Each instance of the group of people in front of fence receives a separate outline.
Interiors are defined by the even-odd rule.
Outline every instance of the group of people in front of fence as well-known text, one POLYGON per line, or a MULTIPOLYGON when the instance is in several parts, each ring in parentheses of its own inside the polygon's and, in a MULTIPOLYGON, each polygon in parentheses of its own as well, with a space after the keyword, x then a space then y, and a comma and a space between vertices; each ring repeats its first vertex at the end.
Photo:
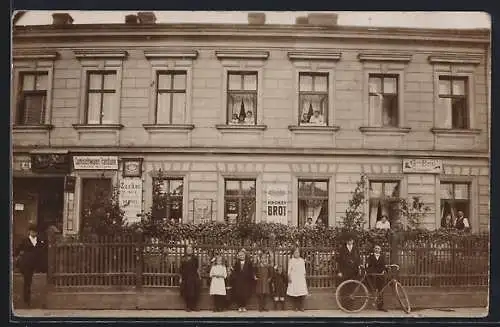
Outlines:
MULTIPOLYGON (((306 279, 306 265, 299 248, 295 248, 288 262, 288 267, 286 271, 282 265, 271 265, 270 254, 264 252, 253 261, 244 248, 239 251, 235 263, 228 269, 221 254, 216 254, 212 259, 209 273, 210 283, 209 293, 213 301, 213 311, 218 312, 231 308, 231 304, 235 304, 239 312, 247 312, 247 306, 253 294, 257 297, 258 311, 268 311, 267 305, 269 298, 274 302, 274 310, 285 310, 285 299, 289 298, 294 311, 304 311, 304 298, 309 295, 306 279)), ((187 246, 186 253, 181 262, 180 278, 180 289, 187 311, 198 311, 198 301, 201 291, 201 281, 198 263, 198 258, 194 255, 192 246, 187 246)), ((349 279, 355 279, 359 276, 361 260, 360 252, 354 244, 354 240, 351 236, 341 248, 336 259, 338 266, 337 276, 339 283, 349 279)), ((366 260, 366 270, 372 280, 372 284, 377 292, 382 290, 385 280, 383 274, 385 270, 386 264, 380 245, 375 244, 372 252, 366 260)), ((376 305, 378 310, 386 311, 384 307, 383 296, 378 296, 376 305)))

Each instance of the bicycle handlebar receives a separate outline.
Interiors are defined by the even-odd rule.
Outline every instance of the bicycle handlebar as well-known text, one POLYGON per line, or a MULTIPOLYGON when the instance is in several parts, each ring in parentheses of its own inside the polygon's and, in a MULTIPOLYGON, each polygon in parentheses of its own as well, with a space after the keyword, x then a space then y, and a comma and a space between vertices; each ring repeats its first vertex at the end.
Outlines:
POLYGON ((398 271, 400 270, 400 266, 396 264, 390 264, 385 266, 386 268, 395 267, 397 271, 398 269, 398 271))

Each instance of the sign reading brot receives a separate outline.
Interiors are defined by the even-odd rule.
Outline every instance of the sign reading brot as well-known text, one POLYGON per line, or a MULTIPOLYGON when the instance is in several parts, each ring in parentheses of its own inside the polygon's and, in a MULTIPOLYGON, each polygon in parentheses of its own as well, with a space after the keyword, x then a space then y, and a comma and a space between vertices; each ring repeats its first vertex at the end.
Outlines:
POLYGON ((73 156, 73 162, 75 170, 118 170, 118 156, 73 156))
POLYGON ((278 223, 287 224, 288 206, 288 184, 271 184, 267 186, 266 193, 266 203, 267 223, 278 223))
POLYGON ((442 160, 434 159, 403 159, 403 173, 431 173, 438 174, 442 172, 442 160))

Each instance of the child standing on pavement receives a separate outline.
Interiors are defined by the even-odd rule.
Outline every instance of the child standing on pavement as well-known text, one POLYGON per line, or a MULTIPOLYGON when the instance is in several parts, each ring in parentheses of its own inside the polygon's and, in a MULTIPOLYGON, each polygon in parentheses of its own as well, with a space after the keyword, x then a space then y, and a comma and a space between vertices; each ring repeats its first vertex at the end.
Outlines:
POLYGON ((258 299, 259 311, 267 311, 266 305, 267 297, 270 293, 271 268, 269 264, 269 258, 267 254, 263 254, 260 258, 256 270, 256 292, 258 299))
POLYGON ((215 312, 219 312, 223 311, 226 293, 225 278, 227 278, 227 271, 225 266, 223 263, 222 256, 218 255, 216 258, 215 264, 211 267, 210 273, 211 281, 209 294, 213 297, 214 302, 215 312))
POLYGON ((286 273, 284 271, 282 266, 276 266, 273 270, 271 280, 271 291, 274 303, 274 310, 285 310, 285 299, 287 286, 288 282, 286 273))

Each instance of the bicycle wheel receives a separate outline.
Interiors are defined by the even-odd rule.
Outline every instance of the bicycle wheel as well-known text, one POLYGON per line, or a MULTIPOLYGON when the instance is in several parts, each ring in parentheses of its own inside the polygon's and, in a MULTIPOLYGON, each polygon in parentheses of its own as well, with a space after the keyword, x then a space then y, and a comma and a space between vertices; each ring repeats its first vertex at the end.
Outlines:
POLYGON ((402 309, 405 313, 410 313, 411 309, 409 299, 407 293, 403 287, 400 282, 396 281, 394 285, 394 289, 397 297, 402 309))
POLYGON ((336 300, 337 304, 341 310, 345 312, 352 313, 359 312, 365 308, 368 302, 369 298, 369 294, 368 290, 364 284, 357 280, 346 280, 339 285, 336 290, 336 300))

